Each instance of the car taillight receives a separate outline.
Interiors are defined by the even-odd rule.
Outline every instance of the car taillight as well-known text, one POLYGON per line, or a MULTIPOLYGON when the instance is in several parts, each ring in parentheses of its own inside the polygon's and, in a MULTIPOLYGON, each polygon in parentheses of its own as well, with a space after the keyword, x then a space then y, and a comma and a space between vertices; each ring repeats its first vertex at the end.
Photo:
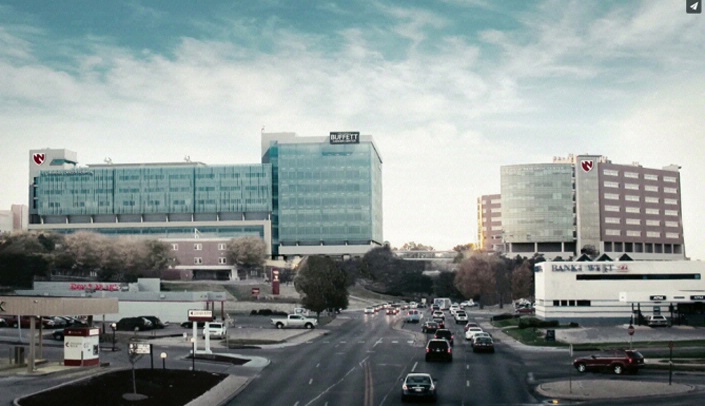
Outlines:
POLYGON ((429 348, 426 348, 426 351, 427 353, 431 351, 430 350, 429 348))
POLYGON ((452 351, 452 347, 448 347, 448 353, 451 353, 452 351))
POLYGON ((403 385, 403 390, 408 390, 408 388, 406 384, 403 385))

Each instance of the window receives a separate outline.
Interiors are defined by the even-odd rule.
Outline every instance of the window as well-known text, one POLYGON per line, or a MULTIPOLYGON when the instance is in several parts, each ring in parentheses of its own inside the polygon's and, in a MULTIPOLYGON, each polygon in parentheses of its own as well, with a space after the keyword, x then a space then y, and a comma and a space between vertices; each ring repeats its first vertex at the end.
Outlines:
POLYGON ((664 213, 664 215, 669 216, 678 216, 678 212, 675 210, 665 210, 664 213))
POLYGON ((577 306, 587 307, 592 305, 590 300, 577 300, 576 302, 577 306))
POLYGON ((676 178, 674 177, 670 177, 664 176, 663 181, 664 179, 664 182, 674 183, 676 182, 676 178))
POLYGON ((218 250, 221 251, 227 250, 226 249, 226 244, 224 243, 219 243, 218 246, 218 250))
POLYGON ((652 197, 648 196, 646 197, 645 198, 645 203, 659 203, 659 198, 657 197, 652 197))
POLYGON ((174 251, 178 251, 178 244, 174 243, 172 243, 171 246, 171 250, 174 251))
POLYGON ((677 193, 677 189, 676 188, 664 187, 664 192, 666 193, 670 193, 674 194, 677 193))
POLYGON ((640 201, 639 196, 635 195, 626 195, 625 198, 626 202, 627 201, 637 202, 640 201))
POLYGON ((679 234, 677 233, 673 233, 669 232, 665 234, 666 238, 673 239, 677 239, 679 238, 679 234))
POLYGON ((646 180, 657 181, 658 179, 658 175, 650 174, 644 174, 644 179, 646 180))
POLYGON ((661 234, 660 232, 654 231, 647 231, 646 236, 652 238, 660 238, 661 234))
POLYGON ((620 220, 619 218, 611 217, 606 217, 605 219, 605 223, 610 224, 620 224, 620 220))
POLYGON ((664 203, 670 205, 675 205, 677 204, 677 200, 675 199, 664 199, 664 203))
POLYGON ((660 213, 659 209, 655 208, 646 208, 645 211, 646 214, 655 215, 659 215, 660 213))
POLYGON ((619 183, 618 182, 606 181, 604 183, 605 188, 606 187, 613 188, 617 188, 619 187, 619 183))
POLYGON ((641 224, 641 220, 639 219, 631 218, 627 218, 626 220, 626 224, 631 225, 639 225, 641 224))
POLYGON ((641 236, 641 232, 637 230, 627 230, 626 233, 627 236, 632 237, 639 237, 641 236))
POLYGON ((625 183, 624 188, 630 190, 639 190, 639 185, 637 184, 625 183))
POLYGON ((618 176, 618 171, 614 170, 605 169, 604 171, 603 169, 603 174, 607 176, 618 176))
POLYGON ((640 213, 641 211, 640 207, 626 207, 625 210, 626 213, 640 213))
POLYGON ((666 221, 665 224, 666 227, 677 227, 679 226, 678 222, 672 221, 666 221))
POLYGON ((607 229, 605 232, 606 235, 611 236, 618 236, 621 234, 620 231, 620 230, 611 229, 607 229))
POLYGON ((203 261, 201 257, 194 257, 194 264, 198 265, 203 263, 203 261))
POLYGON ((619 195, 617 194, 609 193, 605 193, 604 198, 607 199, 613 200, 617 200, 619 199, 619 195))
POLYGON ((646 220, 646 225, 649 226, 660 226, 661 223, 660 220, 646 220))
POLYGON ((637 179, 639 178, 639 174, 638 173, 630 172, 625 172, 624 175, 627 178, 632 178, 637 179))
POLYGON ((225 257, 219 257, 218 260, 218 264, 224 265, 222 264, 227 264, 227 258, 225 257))
POLYGON ((614 206, 608 205, 606 206, 605 207, 605 211, 615 212, 619 212, 620 211, 620 207, 618 206, 614 206))
POLYGON ((198 251, 202 250, 202 244, 200 243, 195 243, 194 246, 194 250, 198 251))

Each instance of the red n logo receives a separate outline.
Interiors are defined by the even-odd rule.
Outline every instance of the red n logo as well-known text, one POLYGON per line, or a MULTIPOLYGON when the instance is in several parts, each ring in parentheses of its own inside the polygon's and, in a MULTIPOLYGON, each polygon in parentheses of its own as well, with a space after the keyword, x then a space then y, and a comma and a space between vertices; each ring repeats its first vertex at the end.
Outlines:
POLYGON ((44 162, 45 158, 45 154, 41 153, 35 153, 34 155, 33 153, 33 158, 34 162, 38 165, 40 165, 44 162))

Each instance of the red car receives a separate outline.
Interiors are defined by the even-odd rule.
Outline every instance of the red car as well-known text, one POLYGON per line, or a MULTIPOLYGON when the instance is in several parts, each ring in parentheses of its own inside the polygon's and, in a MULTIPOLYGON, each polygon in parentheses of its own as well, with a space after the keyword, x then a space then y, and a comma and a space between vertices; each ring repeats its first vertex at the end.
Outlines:
POLYGON ((635 350, 616 350, 614 351, 595 354, 585 357, 576 358, 573 363, 574 367, 580 372, 609 370, 618 375, 627 372, 632 372, 637 373, 640 368, 644 366, 644 358, 642 354, 635 350))

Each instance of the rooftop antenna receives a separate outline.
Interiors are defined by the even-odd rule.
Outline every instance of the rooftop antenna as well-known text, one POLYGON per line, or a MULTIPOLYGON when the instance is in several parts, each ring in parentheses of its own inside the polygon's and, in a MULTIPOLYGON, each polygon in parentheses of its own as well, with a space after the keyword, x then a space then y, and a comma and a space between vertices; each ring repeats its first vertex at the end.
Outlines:
POLYGON ((189 155, 185 155, 187 156, 184 156, 184 161, 187 162, 191 162, 190 156, 189 155))
POLYGON ((110 157, 106 157, 104 160, 105 163, 109 165, 113 165, 111 164, 113 163, 111 158, 110 157))

